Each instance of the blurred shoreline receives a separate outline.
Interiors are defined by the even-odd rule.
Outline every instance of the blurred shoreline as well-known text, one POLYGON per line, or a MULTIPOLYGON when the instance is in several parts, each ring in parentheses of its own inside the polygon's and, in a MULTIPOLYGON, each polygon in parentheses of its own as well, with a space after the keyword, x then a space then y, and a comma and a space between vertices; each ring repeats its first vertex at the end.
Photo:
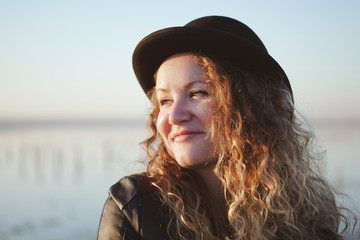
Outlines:
MULTIPOLYGON (((0 188, 3 194, 0 204, 0 239, 26 240, 51 239, 77 239, 82 240, 94 238, 98 222, 107 193, 107 189, 122 176, 146 170, 146 158, 145 153, 139 144, 146 138, 146 116, 137 118, 68 119, 24 120, 0 120, 0 188), (24 193, 27 197, 24 203, 24 193)), ((348 195, 351 199, 339 198, 340 202, 354 210, 360 208, 360 195, 359 191, 360 181, 358 172, 359 164, 358 147, 360 143, 360 118, 335 119, 331 118, 309 118, 308 122, 320 138, 320 144, 326 146, 327 152, 326 158, 321 170, 324 175, 337 190, 348 195)), ((357 228, 355 237, 349 239, 359 239, 360 232, 357 228)))

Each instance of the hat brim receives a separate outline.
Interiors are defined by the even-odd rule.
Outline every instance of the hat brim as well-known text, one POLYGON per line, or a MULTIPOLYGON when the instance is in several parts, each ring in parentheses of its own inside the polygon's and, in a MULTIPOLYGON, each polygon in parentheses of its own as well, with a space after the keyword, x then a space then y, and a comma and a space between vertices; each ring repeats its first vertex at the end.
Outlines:
POLYGON ((194 52, 205 54, 209 54, 223 57, 233 62, 243 69, 252 72, 274 75, 281 77, 284 82, 288 87, 291 93, 291 87, 285 73, 279 64, 264 50, 259 48, 255 45, 244 39, 229 33, 215 30, 193 27, 174 27, 163 29, 155 32, 144 38, 137 46, 133 54, 133 68, 136 76, 143 90, 147 94, 149 90, 155 86, 153 76, 164 60, 177 53, 194 52))

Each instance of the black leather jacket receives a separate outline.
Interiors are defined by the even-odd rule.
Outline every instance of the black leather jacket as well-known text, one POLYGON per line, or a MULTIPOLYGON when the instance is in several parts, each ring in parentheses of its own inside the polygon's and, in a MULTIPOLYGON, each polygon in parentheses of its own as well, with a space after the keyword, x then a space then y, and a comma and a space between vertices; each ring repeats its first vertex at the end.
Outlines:
POLYGON ((109 196, 104 206, 99 225, 97 236, 96 240, 132 240, 134 239, 165 240, 169 239, 166 229, 167 225, 167 221, 160 214, 162 205, 158 197, 156 188, 150 184, 149 180, 144 173, 125 177, 111 187, 109 191, 109 196))

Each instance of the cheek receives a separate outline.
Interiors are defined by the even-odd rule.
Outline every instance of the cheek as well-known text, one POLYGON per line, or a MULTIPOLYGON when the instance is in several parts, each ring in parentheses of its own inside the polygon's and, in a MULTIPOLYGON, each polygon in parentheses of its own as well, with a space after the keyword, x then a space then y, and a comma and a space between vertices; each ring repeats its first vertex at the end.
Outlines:
POLYGON ((159 133, 164 140, 166 140, 168 135, 169 134, 171 129, 170 130, 170 125, 168 121, 169 114, 168 114, 165 112, 160 112, 157 118, 156 127, 159 133))
POLYGON ((201 121, 205 126, 210 127, 211 119, 214 113, 213 112, 213 107, 211 103, 208 103, 203 106, 198 109, 200 109, 198 116, 201 121))
POLYGON ((157 118, 156 126, 157 130, 163 141, 163 143, 164 143, 168 153, 170 154, 170 156, 174 157, 171 147, 168 137, 171 131, 171 126, 168 121, 169 114, 168 114, 165 112, 160 112, 157 118))

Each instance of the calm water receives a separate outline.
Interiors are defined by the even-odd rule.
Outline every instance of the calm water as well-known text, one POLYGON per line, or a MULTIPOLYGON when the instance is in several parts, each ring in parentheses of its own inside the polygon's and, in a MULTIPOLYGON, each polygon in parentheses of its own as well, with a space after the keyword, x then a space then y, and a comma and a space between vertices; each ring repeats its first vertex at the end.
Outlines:
MULTIPOLYGON (((128 126, 118 126, 78 128, 74 127, 21 128, 5 129, 0 130, 0 240, 41 240, 94 239, 103 204, 107 196, 107 189, 121 177, 131 173, 145 170, 145 166, 141 162, 146 158, 139 144, 146 136, 147 132, 142 125, 133 124, 128 126)), ((318 141, 327 151, 326 160, 322 165, 322 172, 338 190, 347 194, 354 200, 354 206, 360 207, 360 176, 357 172, 360 167, 360 158, 358 152, 360 145, 360 124, 318 122, 314 124, 318 137, 318 141)))

